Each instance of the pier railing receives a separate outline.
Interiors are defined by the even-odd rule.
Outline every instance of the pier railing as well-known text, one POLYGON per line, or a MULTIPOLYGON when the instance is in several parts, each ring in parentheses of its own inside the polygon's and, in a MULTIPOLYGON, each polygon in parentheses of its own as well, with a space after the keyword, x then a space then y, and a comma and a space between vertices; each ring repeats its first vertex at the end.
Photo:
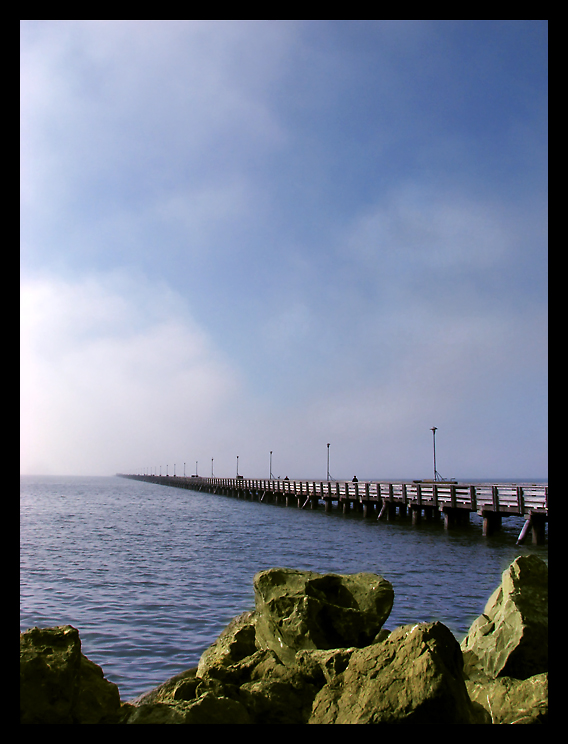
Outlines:
POLYGON ((267 493, 326 501, 375 502, 385 502, 412 507, 454 508, 481 513, 489 511, 506 515, 526 516, 536 512, 548 517, 548 484, 498 484, 486 483, 478 484, 418 481, 403 482, 363 481, 359 482, 345 481, 317 481, 277 479, 218 478, 139 475, 129 475, 125 477, 185 488, 220 492, 224 490, 245 491, 263 494, 267 493))
POLYGON ((443 515, 444 527, 448 529, 468 521, 471 512, 476 512, 483 518, 483 536, 489 536, 500 529, 502 517, 519 516, 526 520, 518 539, 521 544, 531 529, 533 545, 545 542, 545 525, 548 520, 548 485, 529 483, 512 484, 464 483, 437 481, 387 482, 379 481, 316 481, 276 479, 214 478, 119 474, 123 477, 164 485, 267 502, 279 503, 284 499, 287 506, 316 509, 322 501, 326 511, 331 511, 334 503, 347 514, 352 508, 362 512, 365 518, 377 513, 379 520, 390 520, 410 514, 413 524, 418 524, 422 518, 433 520, 443 515))

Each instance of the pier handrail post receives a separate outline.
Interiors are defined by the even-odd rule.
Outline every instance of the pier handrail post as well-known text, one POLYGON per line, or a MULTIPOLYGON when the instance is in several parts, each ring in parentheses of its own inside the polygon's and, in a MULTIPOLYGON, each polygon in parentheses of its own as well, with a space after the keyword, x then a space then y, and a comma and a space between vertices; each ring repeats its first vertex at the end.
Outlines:
POLYGON ((473 511, 477 511, 477 499, 476 488, 474 485, 470 485, 469 488, 470 498, 471 510, 473 511))
POLYGON ((517 486, 517 505, 520 516, 524 514, 524 494, 523 487, 521 486, 517 486))
POLYGON ((499 510, 499 501, 498 486, 493 484, 492 488, 492 492, 493 510, 496 512, 500 511, 499 510))

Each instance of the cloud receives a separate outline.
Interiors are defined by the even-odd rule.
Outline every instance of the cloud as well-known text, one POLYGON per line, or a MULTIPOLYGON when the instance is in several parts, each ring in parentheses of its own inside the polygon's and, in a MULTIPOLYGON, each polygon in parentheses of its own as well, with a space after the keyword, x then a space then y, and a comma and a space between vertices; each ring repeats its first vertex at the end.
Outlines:
POLYGON ((109 278, 102 276, 73 282, 47 278, 26 281, 22 288, 22 459, 22 472, 47 471, 54 473, 75 473, 108 474, 109 469, 137 468, 185 448, 190 449, 203 436, 237 387, 236 379, 209 340, 188 315, 180 298, 164 287, 114 276, 109 278))

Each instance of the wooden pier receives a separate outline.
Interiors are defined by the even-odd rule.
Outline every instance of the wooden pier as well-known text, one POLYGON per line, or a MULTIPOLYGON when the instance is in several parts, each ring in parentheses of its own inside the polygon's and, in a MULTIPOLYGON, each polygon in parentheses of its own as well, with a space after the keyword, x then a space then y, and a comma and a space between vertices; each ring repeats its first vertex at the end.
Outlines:
POLYGON ((501 527, 502 519, 511 516, 524 517, 525 523, 518 539, 520 544, 531 534, 533 544, 538 545, 545 543, 545 525, 548 520, 548 484, 473 484, 425 481, 393 482, 310 481, 279 479, 216 478, 118 474, 121 477, 168 486, 212 493, 306 509, 316 509, 322 506, 328 512, 337 508, 346 513, 353 509, 362 513, 364 517, 388 521, 403 517, 409 518, 414 525, 423 520, 442 519, 446 530, 467 523, 472 512, 481 516, 483 521, 483 535, 488 537, 501 527))

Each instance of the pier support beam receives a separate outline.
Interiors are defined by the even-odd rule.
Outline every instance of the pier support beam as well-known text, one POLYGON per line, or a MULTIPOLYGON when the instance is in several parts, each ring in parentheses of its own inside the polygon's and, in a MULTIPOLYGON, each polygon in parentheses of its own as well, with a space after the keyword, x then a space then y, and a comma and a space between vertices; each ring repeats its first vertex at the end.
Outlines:
POLYGON ((383 501, 383 502, 378 518, 379 520, 394 521, 396 518, 396 502, 383 501))
POLYGON ((459 525, 467 525, 469 522, 469 511, 466 509, 448 507, 443 508, 444 522, 444 530, 452 529, 459 525))
POLYGON ((425 518, 428 521, 434 521, 439 520, 440 516, 440 512, 438 508, 431 506, 422 506, 425 518))
POLYGON ((532 542, 533 545, 543 545, 545 542, 545 526, 546 520, 544 515, 536 514, 531 514, 532 542))
POLYGON ((500 514, 493 512, 486 511, 482 513, 483 523, 482 533, 484 537, 489 537, 501 528, 502 524, 502 519, 500 514))
POLYGON ((422 511, 420 507, 411 507, 411 513, 412 525, 419 525, 422 520, 422 511))

